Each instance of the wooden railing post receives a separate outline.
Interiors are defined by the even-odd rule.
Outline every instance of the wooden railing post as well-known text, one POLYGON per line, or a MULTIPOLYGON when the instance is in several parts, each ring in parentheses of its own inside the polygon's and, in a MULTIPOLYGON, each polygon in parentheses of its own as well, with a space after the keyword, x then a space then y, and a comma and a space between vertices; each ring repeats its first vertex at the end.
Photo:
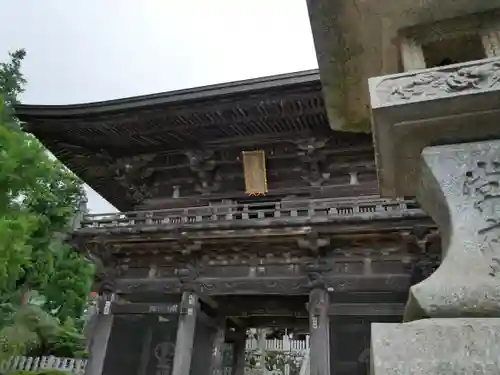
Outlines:
POLYGON ((249 219, 249 208, 248 204, 244 204, 246 205, 243 205, 243 208, 242 219, 249 219))

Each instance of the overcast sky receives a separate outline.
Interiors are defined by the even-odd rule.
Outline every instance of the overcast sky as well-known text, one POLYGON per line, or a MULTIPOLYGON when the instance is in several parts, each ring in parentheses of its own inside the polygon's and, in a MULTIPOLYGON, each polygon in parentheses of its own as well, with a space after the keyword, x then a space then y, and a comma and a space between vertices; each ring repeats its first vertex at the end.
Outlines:
MULTIPOLYGON (((0 0, 0 59, 4 60, 9 50, 24 48, 28 51, 23 70, 28 82, 27 90, 22 101, 31 104, 64 104, 106 100, 257 77, 316 68, 316 60, 305 0, 0 0)), ((108 212, 114 209, 94 192, 89 190, 89 207, 92 212, 108 212)))

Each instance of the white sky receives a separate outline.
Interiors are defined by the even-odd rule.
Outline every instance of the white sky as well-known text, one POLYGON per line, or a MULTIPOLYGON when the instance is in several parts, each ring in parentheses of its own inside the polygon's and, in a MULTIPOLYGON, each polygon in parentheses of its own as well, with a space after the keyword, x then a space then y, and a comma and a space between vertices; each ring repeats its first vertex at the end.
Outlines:
MULTIPOLYGON (((28 82, 27 90, 22 102, 33 104, 65 104, 104 100, 198 86, 316 68, 316 60, 305 0, 0 0, 0 59, 4 60, 9 50, 24 48, 28 51, 23 70, 28 82)), ((89 207, 92 212, 108 212, 115 209, 89 188, 89 207)))

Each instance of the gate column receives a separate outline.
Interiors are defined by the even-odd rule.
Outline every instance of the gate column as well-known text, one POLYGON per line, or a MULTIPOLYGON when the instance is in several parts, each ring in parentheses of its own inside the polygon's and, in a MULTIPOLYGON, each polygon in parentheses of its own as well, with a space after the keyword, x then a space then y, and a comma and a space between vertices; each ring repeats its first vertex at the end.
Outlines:
POLYGON ((199 301, 197 296, 190 292, 184 292, 182 296, 181 306, 181 310, 179 318, 173 367, 172 375, 189 375, 190 371, 192 354, 192 349, 194 345, 194 338, 197 314, 199 307, 199 301))
POLYGON ((114 294, 103 294, 102 299, 100 297, 97 321, 93 328, 89 348, 89 359, 85 371, 85 375, 101 375, 104 368, 104 363, 106 356, 109 339, 110 339, 113 322, 113 316, 110 308, 115 296, 114 294))
POLYGON ((212 359, 210 369, 210 375, 223 375, 223 351, 225 339, 226 326, 225 325, 225 319, 222 319, 217 322, 216 330, 214 335, 212 351, 212 359))
POLYGON ((310 336, 310 375, 330 375, 330 351, 329 328, 329 318, 328 314, 329 298, 327 290, 316 288, 310 292, 308 308, 309 312, 310 336))
POLYGON ((235 333, 235 337, 233 349, 233 354, 232 375, 244 375, 245 362, 246 336, 246 327, 238 327, 235 333))

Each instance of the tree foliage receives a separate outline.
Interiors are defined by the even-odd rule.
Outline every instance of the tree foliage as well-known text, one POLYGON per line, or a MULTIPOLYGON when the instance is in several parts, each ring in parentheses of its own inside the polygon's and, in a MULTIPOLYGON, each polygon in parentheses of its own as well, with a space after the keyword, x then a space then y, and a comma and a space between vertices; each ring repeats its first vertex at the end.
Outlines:
POLYGON ((22 131, 14 115, 14 106, 24 88, 25 80, 20 70, 22 61, 25 56, 24 49, 10 54, 10 61, 0 64, 0 239, 0 304, 5 307, 1 318, 0 337, 4 342, 10 340, 19 350, 20 344, 13 341, 26 339, 23 350, 39 345, 45 346, 64 331, 77 333, 76 329, 91 287, 93 268, 87 261, 77 255, 63 241, 63 237, 84 196, 81 182, 57 160, 51 156, 35 137, 22 131), (42 305, 23 308, 27 291, 36 290, 45 297, 46 302, 42 305), (25 313, 41 325, 35 328, 21 318, 25 313), (55 327, 49 335, 48 326, 55 327), (52 326, 48 323, 52 317, 52 326), (22 333, 16 337, 15 332, 22 333), (38 313, 38 318, 32 318, 38 313))

